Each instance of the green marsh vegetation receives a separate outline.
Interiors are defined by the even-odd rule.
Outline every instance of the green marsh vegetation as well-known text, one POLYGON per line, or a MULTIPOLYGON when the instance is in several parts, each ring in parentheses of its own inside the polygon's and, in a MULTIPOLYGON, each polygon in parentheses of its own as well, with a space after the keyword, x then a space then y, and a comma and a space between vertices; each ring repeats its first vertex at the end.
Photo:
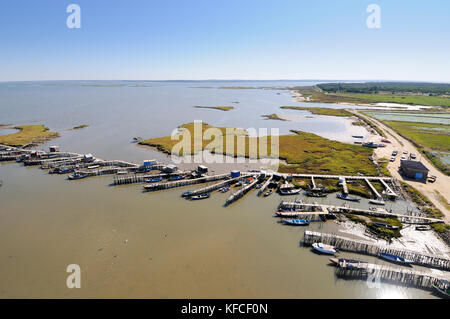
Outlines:
POLYGON ((319 107, 309 107, 289 106, 282 106, 281 109, 291 109, 295 110, 308 111, 312 113, 312 114, 321 115, 333 116, 346 117, 350 117, 354 114, 344 109, 325 108, 319 107))
MULTIPOLYGON (((300 131, 292 130, 293 134, 279 136, 279 158, 285 160, 287 164, 280 164, 279 172, 296 173, 336 174, 351 175, 378 175, 377 167, 369 159, 374 150, 356 145, 347 144, 327 139, 314 134, 300 131)), ((230 135, 224 127, 215 127, 222 133, 217 142, 203 139, 196 142, 201 146, 201 150, 207 149, 213 153, 230 155, 235 157, 239 156, 250 157, 249 148, 250 142, 258 146, 258 153, 260 141, 258 137, 249 137, 246 131, 240 130, 230 135), (237 148, 237 140, 238 136, 245 141, 245 147, 237 148), (234 148, 232 148, 230 143, 234 143, 234 148)), ((172 140, 171 136, 152 138, 140 142, 139 144, 152 146, 166 153, 170 153, 179 140, 172 140)), ((176 155, 194 155, 194 123, 188 123, 179 128, 188 130, 191 140, 191 150, 180 150, 176 155)), ((262 145, 266 144, 269 156, 271 152, 271 136, 261 141, 262 145)), ((202 122, 202 136, 206 129, 214 127, 202 122)))
POLYGON ((229 111, 235 108, 233 107, 235 106, 194 106, 194 108, 212 109, 223 111, 229 111))
POLYGON ((11 134, 0 136, 0 144, 12 146, 19 146, 17 147, 25 146, 36 143, 40 143, 55 137, 59 136, 59 134, 54 132, 49 132, 49 129, 43 125, 25 125, 13 127, 18 130, 18 132, 11 134))

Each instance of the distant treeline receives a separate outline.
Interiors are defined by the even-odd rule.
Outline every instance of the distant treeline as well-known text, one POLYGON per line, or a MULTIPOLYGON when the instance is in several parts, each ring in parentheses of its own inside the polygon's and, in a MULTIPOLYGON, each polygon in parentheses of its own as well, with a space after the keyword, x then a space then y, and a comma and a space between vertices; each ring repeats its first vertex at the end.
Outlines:
POLYGON ((428 93, 441 95, 442 94, 450 94, 450 84, 443 83, 409 82, 367 82, 363 83, 331 83, 317 84, 318 87, 327 92, 356 93, 377 93, 381 91, 389 91, 393 93, 406 92, 427 94, 428 93))

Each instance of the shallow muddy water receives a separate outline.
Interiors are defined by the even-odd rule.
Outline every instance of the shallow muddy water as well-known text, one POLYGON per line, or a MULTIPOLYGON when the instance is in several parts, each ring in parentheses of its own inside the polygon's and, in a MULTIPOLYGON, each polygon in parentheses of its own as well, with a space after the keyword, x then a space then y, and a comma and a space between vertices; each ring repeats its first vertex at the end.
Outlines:
MULTIPOLYGON (((338 233, 337 223, 312 224, 306 228, 283 226, 272 215, 282 198, 275 194, 266 198, 257 198, 255 190, 228 208, 222 206, 228 194, 214 193, 209 200, 188 202, 180 197, 181 192, 194 187, 143 194, 140 184, 116 187, 109 186, 112 176, 90 178, 78 181, 67 181, 64 176, 50 175, 35 167, 27 168, 15 163, 1 163, 0 178, 3 182, 0 193, 0 298, 32 297, 43 298, 248 298, 432 298, 433 294, 416 289, 383 284, 378 288, 370 288, 366 282, 336 279, 326 256, 320 256, 301 246, 304 229, 338 233), (66 267, 70 264, 81 265, 81 289, 68 289, 66 285, 66 267)), ((153 158, 168 162, 167 156, 145 147, 139 147, 129 141, 135 136, 150 137, 166 135, 179 125, 199 118, 212 125, 240 127, 277 127, 282 132, 302 128, 302 123, 263 120, 259 115, 275 113, 281 105, 302 105, 292 102, 289 91, 194 88, 200 86, 224 86, 224 83, 146 82, 144 88, 128 82, 118 87, 84 86, 77 82, 58 83, 4 83, 0 85, 0 102, 1 122, 20 124, 41 123, 61 133, 60 137, 41 146, 60 145, 63 150, 94 154, 100 158, 138 161, 153 158), (236 110, 228 112, 192 108, 196 105, 234 105, 236 110), (69 129, 80 124, 89 124, 88 128, 77 130, 69 129)), ((311 132, 327 134, 330 129, 341 135, 348 127, 338 123, 334 125, 310 125, 311 132)), ((402 212, 409 208, 409 203, 399 201, 391 207, 402 212)), ((328 203, 340 203, 332 194, 326 199, 316 200, 328 203)), ((382 263, 375 258, 345 254, 347 256, 382 263)), ((241 83, 226 82, 226 86, 245 86, 241 83)), ((278 83, 267 83, 262 86, 273 86, 278 83)), ((369 205, 363 200, 359 205, 369 205)))

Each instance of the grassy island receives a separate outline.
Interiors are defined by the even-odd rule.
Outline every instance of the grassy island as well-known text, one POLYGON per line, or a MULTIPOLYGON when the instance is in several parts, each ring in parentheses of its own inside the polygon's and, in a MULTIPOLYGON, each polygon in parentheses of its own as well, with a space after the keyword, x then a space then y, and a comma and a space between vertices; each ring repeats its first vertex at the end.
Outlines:
POLYGON ((26 146, 30 144, 34 144, 44 142, 52 138, 59 136, 59 134, 54 132, 49 132, 49 129, 43 125, 25 125, 13 127, 20 131, 12 134, 0 136, 0 144, 12 146, 26 146))
MULTIPOLYGON (((356 145, 347 144, 327 139, 314 134, 300 131, 290 131, 294 134, 279 136, 279 158, 285 160, 287 164, 280 166, 279 172, 296 173, 303 173, 357 175, 359 174, 368 175, 379 175, 376 166, 368 159, 372 154, 373 150, 356 145)), ((249 137, 246 131, 242 130, 235 130, 235 133, 228 134, 226 128, 222 127, 214 127, 204 123, 202 125, 202 134, 209 128, 216 128, 222 134, 212 142, 207 140, 203 140, 201 146, 201 150, 207 150, 217 154, 225 154, 236 157, 241 156, 250 157, 248 145, 252 142, 259 146, 259 138, 253 137, 249 137), (245 148, 237 149, 236 144, 238 135, 245 140, 245 148), (235 145, 234 150, 227 153, 223 146, 234 140, 235 145)), ((152 138, 140 142, 139 144, 152 146, 166 153, 170 153, 173 148, 181 139, 172 140, 171 136, 152 138)), ((183 150, 175 153, 179 155, 192 155, 199 151, 194 150, 194 122, 180 126, 180 129, 185 129, 190 133, 191 139, 191 150, 183 150)), ((270 146, 271 140, 270 135, 267 139, 268 154, 271 154, 270 146)))
POLYGON ((308 111, 316 115, 336 116, 343 117, 350 117, 354 114, 344 109, 325 108, 319 107, 309 107, 289 106, 282 106, 281 109, 291 109, 295 110, 308 111))
POLYGON ((233 107, 235 106, 194 106, 194 108, 200 108, 209 109, 213 109, 223 111, 229 111, 235 108, 233 107))
POLYGON ((89 125, 83 124, 82 125, 76 126, 72 128, 74 130, 81 129, 89 127, 89 125))

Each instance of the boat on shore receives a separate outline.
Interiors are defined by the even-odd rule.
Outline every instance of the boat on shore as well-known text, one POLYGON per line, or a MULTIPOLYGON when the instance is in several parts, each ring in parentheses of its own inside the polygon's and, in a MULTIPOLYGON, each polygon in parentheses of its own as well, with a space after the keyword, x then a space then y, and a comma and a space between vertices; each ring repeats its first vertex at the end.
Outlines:
POLYGON ((371 203, 377 205, 385 205, 385 202, 382 200, 376 200, 372 199, 368 201, 370 202, 368 203, 371 203))
POLYGON ((283 223, 288 225, 297 226, 306 226, 310 224, 311 223, 307 220, 301 219, 290 219, 286 220, 283 220, 283 223))
POLYGON ((313 191, 309 190, 305 192, 306 196, 313 197, 326 197, 327 195, 328 194, 320 191, 313 191))
POLYGON ((420 231, 427 231, 431 230, 431 227, 430 226, 422 225, 418 225, 420 226, 416 226, 415 229, 415 230, 420 231))
POLYGON ((380 253, 379 256, 380 258, 390 262, 396 263, 402 265, 410 265, 414 263, 414 262, 415 261, 406 259, 400 256, 395 255, 386 253, 380 253))
POLYGON ((360 198, 352 197, 347 195, 341 194, 337 194, 336 197, 340 199, 349 201, 358 202, 360 201, 360 198))
POLYGON ((338 266, 342 264, 346 265, 349 264, 367 264, 367 262, 353 259, 341 258, 334 258, 334 257, 329 259, 334 265, 338 266))
POLYGON ((298 194, 303 190, 299 189, 291 189, 287 190, 283 189, 280 189, 280 195, 294 195, 298 194))
POLYGON ((334 246, 329 245, 321 243, 313 243, 312 246, 312 248, 316 251, 320 253, 325 254, 333 255, 337 253, 337 252, 334 246))
POLYGON ((209 193, 205 193, 205 194, 196 195, 189 198, 192 200, 198 200, 205 199, 210 197, 210 194, 209 193))

